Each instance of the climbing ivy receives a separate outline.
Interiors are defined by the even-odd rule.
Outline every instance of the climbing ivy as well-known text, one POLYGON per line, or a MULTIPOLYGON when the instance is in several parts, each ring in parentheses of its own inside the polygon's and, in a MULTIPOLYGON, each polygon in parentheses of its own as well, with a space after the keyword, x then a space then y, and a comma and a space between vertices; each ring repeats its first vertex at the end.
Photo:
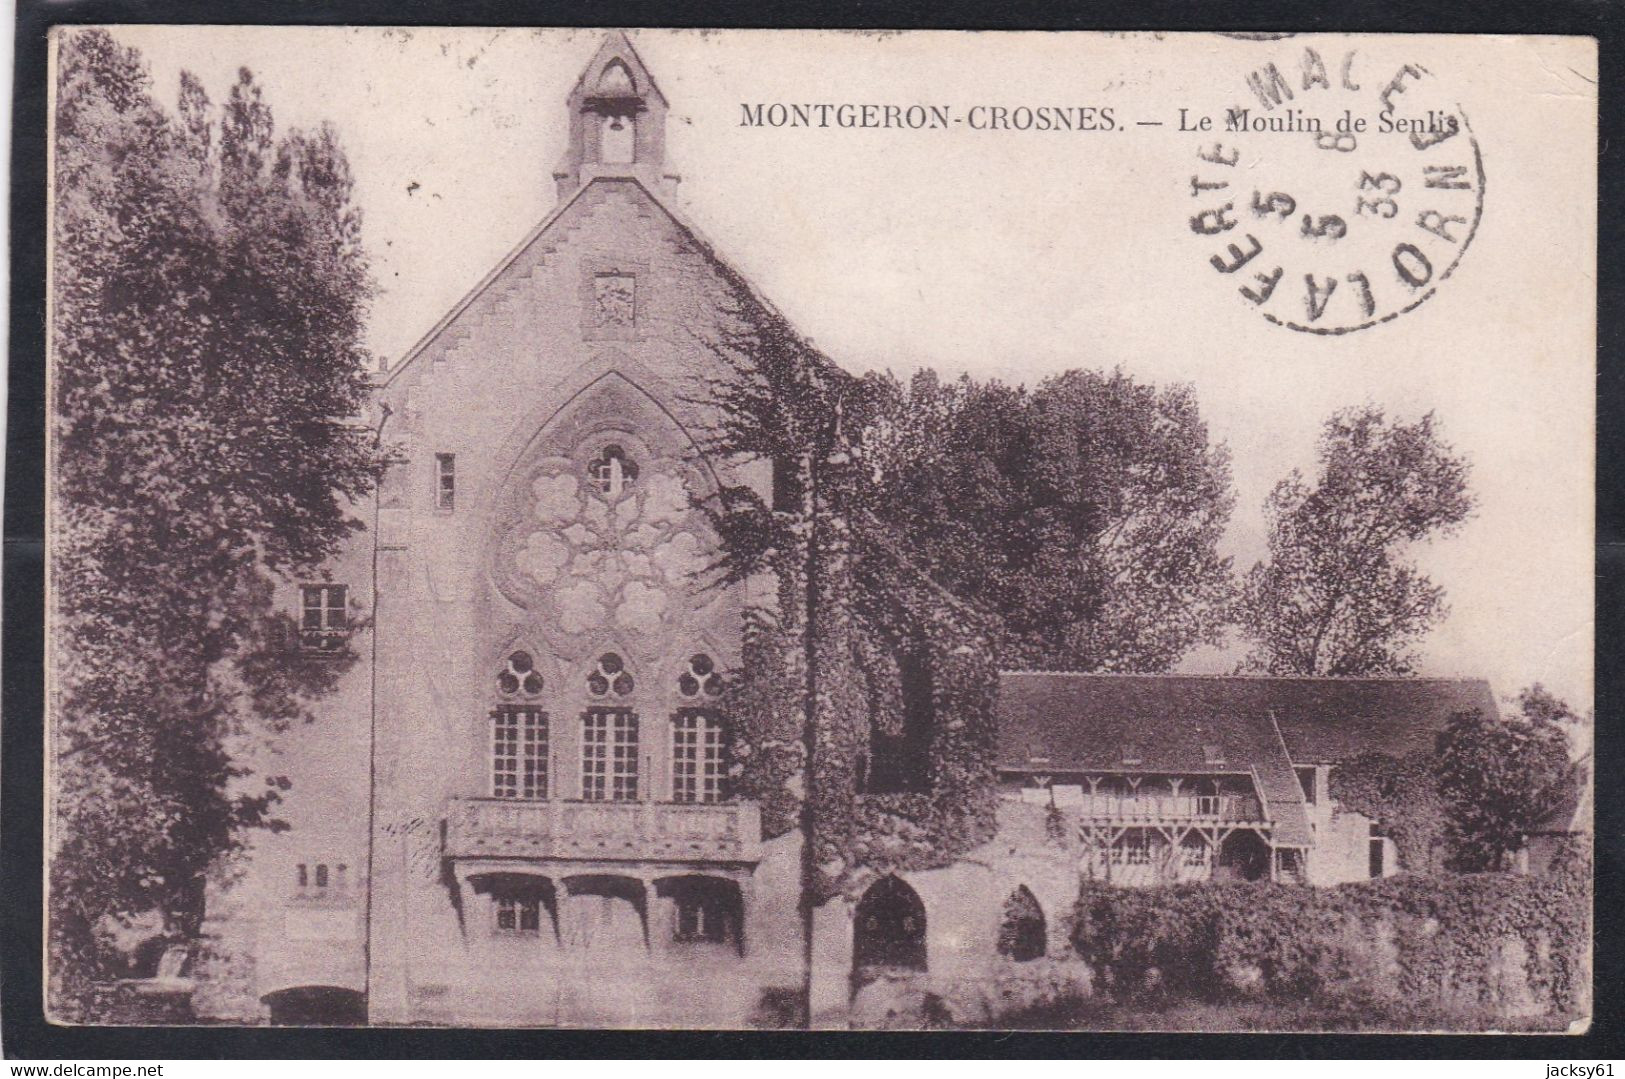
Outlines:
POLYGON ((712 409, 717 423, 700 450, 712 458, 771 462, 777 488, 770 503, 749 484, 729 485, 703 504, 723 552, 714 570, 719 585, 770 579, 773 601, 746 612, 744 657, 730 694, 734 791, 761 802, 764 834, 782 835, 801 823, 810 683, 814 732, 813 831, 819 898, 858 891, 879 873, 943 865, 993 835, 996 670, 985 622, 913 564, 875 512, 873 478, 863 459, 860 432, 876 415, 876 385, 843 371, 804 340, 724 265, 716 264, 730 291, 720 304, 726 328, 708 345, 723 362, 696 402, 712 409), (867 779, 876 757, 872 735, 897 737, 907 726, 904 659, 922 672, 911 691, 930 693, 929 732, 919 750, 920 782, 898 793, 869 793, 867 779))
POLYGON ((1360 813, 1376 821, 1381 832, 1395 843, 1400 868, 1414 872, 1432 872, 1441 860, 1446 824, 1446 813, 1438 782, 1435 758, 1417 753, 1400 758, 1372 751, 1331 769, 1329 792, 1341 811, 1360 813))

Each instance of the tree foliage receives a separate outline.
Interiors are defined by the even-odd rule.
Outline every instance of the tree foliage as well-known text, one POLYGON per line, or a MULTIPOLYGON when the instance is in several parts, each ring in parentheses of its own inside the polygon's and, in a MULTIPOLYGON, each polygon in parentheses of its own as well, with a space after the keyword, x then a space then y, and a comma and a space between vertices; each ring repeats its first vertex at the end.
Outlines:
POLYGON ((896 531, 913 558, 958 597, 979 607, 996 621, 1000 664, 1074 670, 1165 672, 1196 644, 1217 642, 1231 598, 1230 562, 1216 551, 1233 505, 1228 449, 1211 443, 1190 388, 1143 386, 1122 372, 1072 370, 1045 380, 1033 389, 963 378, 947 384, 926 370, 905 385, 891 378, 880 380, 875 422, 863 432, 865 454, 877 477, 876 510, 896 531))
POLYGON ((253 827, 271 824, 281 780, 252 781, 232 758, 233 739, 307 718, 309 696, 331 684, 342 664, 298 656, 292 620, 274 604, 276 584, 290 574, 312 572, 357 526, 349 507, 370 489, 376 468, 372 434, 355 423, 367 389, 363 321, 371 287, 347 163, 331 128, 274 136, 271 112, 246 68, 218 110, 194 77, 183 75, 175 114, 156 104, 142 57, 99 29, 62 36, 54 133, 51 494, 55 787, 51 875, 53 968, 65 978, 100 976, 95 926, 106 917, 158 909, 176 935, 197 932, 207 871, 253 827))
POLYGON ((1474 711, 1453 716, 1438 740, 1438 770, 1440 789, 1445 803, 1451 867, 1466 872, 1505 869, 1508 857, 1523 847, 1524 839, 1584 777, 1570 762, 1568 738, 1557 722, 1572 711, 1537 683, 1520 693, 1521 714, 1504 717, 1474 711))
POLYGON ((1245 666, 1277 675, 1406 675, 1413 672, 1415 642, 1447 613, 1443 591, 1404 558, 1409 544, 1453 533, 1470 514, 1475 501, 1467 486, 1469 464, 1440 439, 1432 413, 1414 423, 1390 422, 1380 407, 1368 406, 1336 413, 1326 424, 1319 447, 1319 474, 1312 485, 1296 470, 1278 484, 1267 499, 1269 558, 1256 564, 1244 578, 1237 619, 1254 646, 1245 666))
POLYGON ((804 822, 808 795, 820 895, 858 888, 876 872, 943 864, 992 835, 995 665, 982 618, 930 578, 876 511, 877 490, 860 435, 877 421, 884 400, 878 382, 852 377, 818 352, 722 263, 715 263, 728 288, 723 331, 710 343, 723 371, 695 401, 715 414, 715 429, 701 447, 715 458, 769 463, 775 476, 770 499, 746 482, 725 488, 705 507, 722 543, 717 576, 722 583, 769 578, 774 602, 747 612, 744 660, 730 699, 737 792, 762 801, 764 832, 779 835, 804 822), (902 742, 912 751, 899 764, 912 775, 902 789, 880 789, 876 776, 902 742), (808 784, 806 729, 813 728, 813 782, 808 784), (929 716, 910 744, 910 716, 929 716))

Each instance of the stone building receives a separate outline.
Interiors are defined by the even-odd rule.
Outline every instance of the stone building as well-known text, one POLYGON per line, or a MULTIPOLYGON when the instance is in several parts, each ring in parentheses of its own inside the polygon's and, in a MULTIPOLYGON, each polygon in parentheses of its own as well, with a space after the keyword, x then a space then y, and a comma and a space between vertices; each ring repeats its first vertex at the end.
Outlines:
MULTIPOLYGON (((672 205, 676 180, 664 157, 666 101, 624 35, 608 36, 567 100, 568 150, 555 172, 558 207, 378 382, 367 422, 400 454, 362 514, 368 529, 319 578, 291 585, 284 600, 301 621, 299 648, 349 658, 337 688, 258 770, 294 778, 281 812, 291 830, 257 837, 239 876, 213 888, 193 1004, 201 1015, 245 1021, 489 1025, 743 1026, 782 1019, 799 998, 804 968, 797 834, 763 840, 756 805, 726 798, 723 673, 740 663, 742 610, 772 593, 708 586, 701 571, 716 547, 695 501, 728 484, 747 484, 772 501, 772 467, 710 458, 700 449, 715 420, 706 387, 727 373, 707 343, 722 332, 735 279, 672 205)), ((883 876, 815 912, 814 1019, 838 1025, 868 970, 973 978, 992 964, 1057 954, 1081 872, 1126 882, 1172 860, 1172 877, 1294 874, 1327 881, 1381 871, 1367 822, 1334 815, 1326 798, 1326 769, 1368 730, 1383 747, 1416 740, 1399 718, 1461 699, 1493 708, 1482 682, 1419 690, 1428 700, 1401 702, 1390 684, 1011 675, 1002 680, 999 831, 994 841, 948 868, 883 876), (1333 854, 1327 838, 1342 827, 1359 851, 1333 854)))
POLYGON ((1000 697, 1000 785, 1006 798, 1052 808, 1082 844, 1081 874, 1127 886, 1218 880, 1286 879, 1324 886, 1390 875, 1399 870, 1394 844, 1369 817, 1339 806, 1331 795, 1333 772, 1367 752, 1398 758, 1432 754, 1436 737, 1454 713, 1477 710, 1494 715, 1495 701, 1486 681, 1462 679, 1329 678, 1011 673, 1002 678, 1000 697))

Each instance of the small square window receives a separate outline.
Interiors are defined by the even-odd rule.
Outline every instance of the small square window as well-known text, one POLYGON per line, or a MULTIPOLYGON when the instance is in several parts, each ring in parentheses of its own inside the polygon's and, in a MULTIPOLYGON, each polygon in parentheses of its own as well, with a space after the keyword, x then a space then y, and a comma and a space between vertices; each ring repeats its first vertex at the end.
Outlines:
POLYGON ((436 472, 435 503, 437 511, 444 513, 454 512, 456 495, 455 454, 436 454, 436 472))
POLYGON ((1223 747, 1217 744, 1204 744, 1202 748, 1205 762, 1210 765, 1222 765, 1226 762, 1223 747))
POLYGON ((676 921, 674 929, 674 940, 681 942, 724 942, 727 938, 727 914, 720 904, 700 897, 685 897, 676 904, 676 921))
POLYGON ((501 934, 534 935, 540 933, 541 919, 541 900, 536 896, 501 896, 496 899, 496 931, 501 934))
POLYGON ((303 648, 310 651, 335 652, 343 649, 349 632, 347 609, 347 586, 340 584, 315 584, 301 586, 300 642, 303 648))
POLYGON ((329 872, 327 864, 317 864, 315 871, 315 886, 319 889, 324 889, 328 887, 329 883, 329 872))
POLYGON ((1122 746, 1122 762, 1126 765, 1137 765, 1142 763, 1143 759, 1140 747, 1137 744, 1129 743, 1122 746))

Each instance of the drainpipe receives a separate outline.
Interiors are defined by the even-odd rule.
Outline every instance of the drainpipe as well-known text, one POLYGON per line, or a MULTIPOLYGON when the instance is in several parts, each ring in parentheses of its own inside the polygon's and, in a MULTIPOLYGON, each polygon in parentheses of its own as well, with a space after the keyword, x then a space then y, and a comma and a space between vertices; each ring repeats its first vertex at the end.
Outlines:
MULTIPOLYGON (((370 651, 368 785, 366 859, 366 882, 364 892, 364 934, 363 938, 364 1000, 369 1026, 372 1014, 372 950, 371 946, 372 928, 376 800, 376 743, 377 739, 378 641, 380 629, 379 564, 381 512, 381 491, 390 463, 386 457, 381 463, 373 494, 374 504, 371 556, 372 625, 370 651)), ((381 447, 384 429, 393 412, 387 401, 380 401, 380 421, 375 431, 374 449, 381 447)))

